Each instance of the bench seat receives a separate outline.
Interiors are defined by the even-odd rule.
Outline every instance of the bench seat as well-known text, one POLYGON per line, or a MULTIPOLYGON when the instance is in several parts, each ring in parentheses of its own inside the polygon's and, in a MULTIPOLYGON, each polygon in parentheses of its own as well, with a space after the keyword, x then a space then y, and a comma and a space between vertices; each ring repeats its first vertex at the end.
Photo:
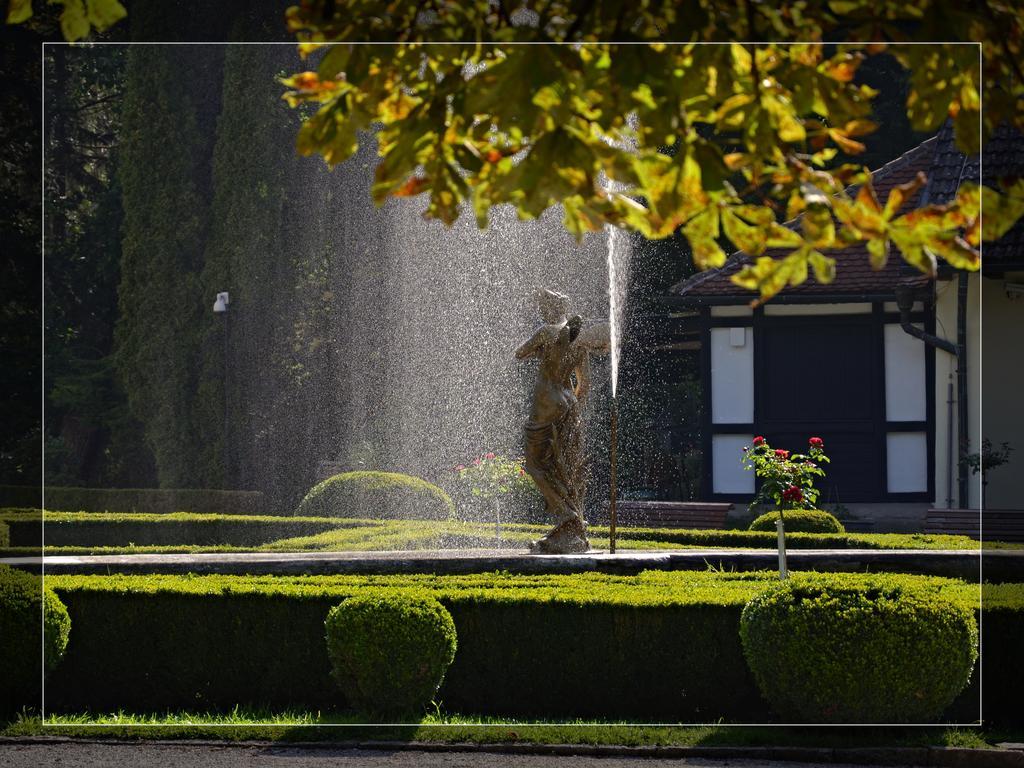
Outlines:
POLYGON ((979 538, 983 534, 985 540, 1013 542, 1024 542, 1024 510, 984 510, 979 517, 979 510, 951 509, 928 509, 923 531, 930 534, 957 534, 979 538))
POLYGON ((730 503, 684 502, 676 501, 648 501, 622 500, 617 502, 617 520, 619 526, 632 527, 707 529, 721 529, 725 527, 727 513, 734 506, 730 503))

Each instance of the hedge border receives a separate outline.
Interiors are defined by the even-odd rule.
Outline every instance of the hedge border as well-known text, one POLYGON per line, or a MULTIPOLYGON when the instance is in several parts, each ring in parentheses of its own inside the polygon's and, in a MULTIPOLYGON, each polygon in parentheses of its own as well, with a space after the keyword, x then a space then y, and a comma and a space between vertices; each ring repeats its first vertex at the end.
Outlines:
POLYGON ((55 510, 164 513, 184 511, 250 515, 263 513, 267 504, 263 492, 210 489, 155 489, 89 488, 50 486, 45 487, 0 485, 0 507, 41 507, 44 489, 48 508, 55 510))
MULTIPOLYGON (((322 637, 324 617, 338 600, 369 588, 436 597, 453 614, 461 646, 440 695, 449 710, 521 717, 636 717, 663 722, 731 720, 765 723, 768 714, 743 660, 738 630, 742 605, 774 576, 770 573, 648 572, 632 578, 590 574, 539 577, 481 574, 471 576, 279 577, 192 576, 48 576, 48 581, 69 607, 75 631, 67 658, 48 688, 48 700, 59 709, 229 708, 235 705, 338 707, 322 637), (119 680, 114 697, 102 698, 113 691, 108 680, 119 680), (555 680, 549 671, 557 663, 563 671, 555 680), (274 638, 272 643, 252 643, 254 637, 274 638)), ((984 611, 986 714, 1009 713, 1024 679, 1024 662, 1015 658, 1024 630, 1024 584, 985 587, 993 605, 984 611)), ((846 574, 851 583, 913 581, 977 608, 977 585, 936 577, 846 574)), ((964 722, 977 717, 977 679, 950 709, 952 720, 964 722)))

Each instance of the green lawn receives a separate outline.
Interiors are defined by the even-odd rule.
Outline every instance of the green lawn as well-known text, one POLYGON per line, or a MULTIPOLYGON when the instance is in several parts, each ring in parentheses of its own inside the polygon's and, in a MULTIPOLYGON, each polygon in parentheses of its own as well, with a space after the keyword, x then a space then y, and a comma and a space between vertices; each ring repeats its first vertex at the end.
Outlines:
POLYGON ((57 736, 97 738, 259 740, 291 742, 312 741, 387 740, 453 743, 509 743, 686 746, 702 746, 907 747, 944 746, 989 748, 1006 741, 1024 741, 1024 732, 936 726, 932 728, 817 728, 811 729, 713 725, 691 727, 673 726, 641 726, 605 721, 576 721, 563 723, 441 714, 426 715, 417 726, 366 726, 367 718, 346 712, 270 711, 238 709, 220 714, 187 712, 51 715, 44 720, 26 715, 0 729, 0 735, 14 737, 57 736))

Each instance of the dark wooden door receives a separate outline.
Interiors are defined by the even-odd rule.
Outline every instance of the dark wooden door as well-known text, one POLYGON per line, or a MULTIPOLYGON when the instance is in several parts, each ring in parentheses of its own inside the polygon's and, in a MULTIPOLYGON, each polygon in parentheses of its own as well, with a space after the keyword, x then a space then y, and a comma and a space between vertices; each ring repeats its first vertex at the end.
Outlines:
POLYGON ((870 315, 834 317, 765 317, 757 362, 756 419, 759 429, 773 445, 797 452, 805 452, 809 436, 822 437, 832 463, 826 467, 827 479, 816 484, 822 491, 819 503, 881 500, 885 492, 884 452, 880 448, 884 439, 882 338, 870 315))

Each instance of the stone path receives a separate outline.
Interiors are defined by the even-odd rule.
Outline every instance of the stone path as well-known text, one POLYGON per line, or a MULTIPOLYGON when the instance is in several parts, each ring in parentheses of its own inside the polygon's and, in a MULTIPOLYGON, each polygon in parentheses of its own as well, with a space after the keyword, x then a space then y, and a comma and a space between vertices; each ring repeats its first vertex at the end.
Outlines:
MULTIPOLYGON (((529 574, 591 572, 634 574, 644 570, 705 570, 709 567, 740 571, 777 569, 777 553, 773 550, 621 550, 613 555, 601 551, 574 555, 532 555, 520 550, 477 550, 362 552, 285 552, 47 556, 44 569, 46 574, 128 573, 314 574, 405 573, 453 574, 504 571, 529 574)), ((986 581, 1010 581, 1024 579, 1024 550, 987 550, 983 555, 971 550, 843 550, 809 549, 788 551, 788 563, 791 570, 905 572, 953 576, 977 581, 982 567, 986 581)), ((35 572, 43 572, 44 557, 10 557, 0 559, 3 563, 35 572)))

